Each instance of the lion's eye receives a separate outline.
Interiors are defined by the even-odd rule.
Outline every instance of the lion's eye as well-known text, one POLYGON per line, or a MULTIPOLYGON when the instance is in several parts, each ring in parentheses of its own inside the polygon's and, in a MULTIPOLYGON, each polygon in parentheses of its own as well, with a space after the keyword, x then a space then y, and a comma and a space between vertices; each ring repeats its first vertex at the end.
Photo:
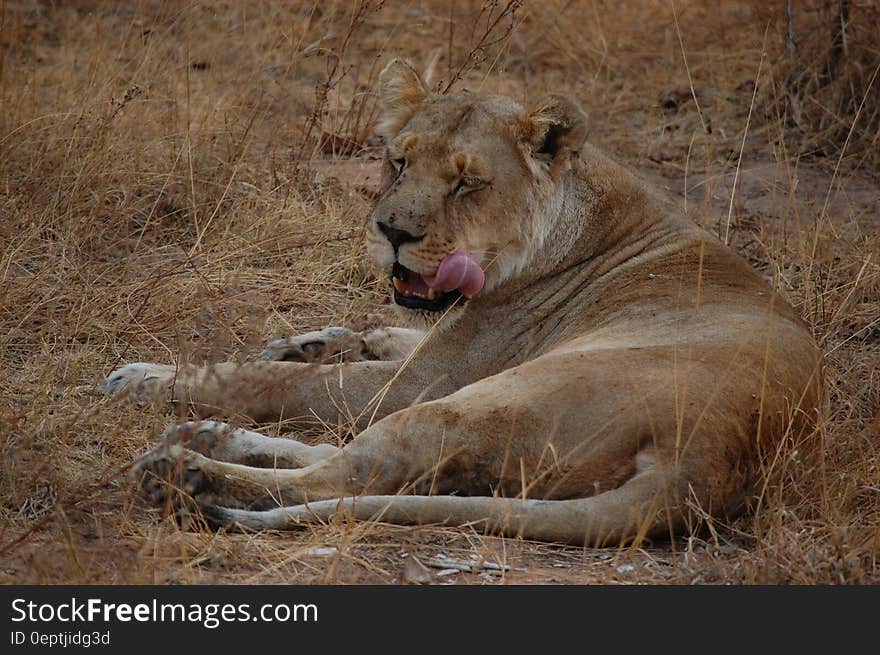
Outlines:
POLYGON ((463 176, 458 182, 454 190, 454 195, 461 196, 484 188, 488 185, 485 181, 479 178, 471 176, 463 176))
POLYGON ((398 175, 403 171, 407 164, 406 158, 397 158, 395 159, 390 159, 389 161, 393 168, 394 168, 398 175))

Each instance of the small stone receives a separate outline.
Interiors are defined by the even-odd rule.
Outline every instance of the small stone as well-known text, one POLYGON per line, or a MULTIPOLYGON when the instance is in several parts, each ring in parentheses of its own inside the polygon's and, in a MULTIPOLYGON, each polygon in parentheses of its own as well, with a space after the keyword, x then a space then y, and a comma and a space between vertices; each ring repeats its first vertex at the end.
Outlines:
POLYGON ((439 577, 443 577, 452 575, 457 574, 461 572, 459 569, 450 568, 444 569, 439 571, 436 575, 439 577))
POLYGON ((312 547, 314 548, 309 548, 301 552, 300 555, 305 556, 318 556, 320 557, 332 555, 337 553, 337 547, 312 547))

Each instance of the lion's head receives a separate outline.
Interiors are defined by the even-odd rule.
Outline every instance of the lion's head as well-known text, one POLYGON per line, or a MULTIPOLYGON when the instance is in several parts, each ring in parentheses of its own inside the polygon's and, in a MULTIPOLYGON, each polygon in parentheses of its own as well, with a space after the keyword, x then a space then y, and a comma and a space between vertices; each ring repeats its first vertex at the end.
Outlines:
POLYGON ((376 130, 386 146, 381 193, 368 227, 367 250, 380 269, 392 281, 395 304, 412 324, 434 325, 444 312, 451 319, 462 312, 477 288, 476 299, 532 267, 553 230, 565 199, 565 173, 585 141, 586 116, 576 103, 562 96, 551 95, 527 110, 507 97, 465 92, 443 95, 432 94, 413 67, 395 59, 382 71, 379 81, 380 119, 376 130), (473 265, 485 272, 485 279, 455 287, 455 281, 444 286, 434 283, 441 264, 452 270, 458 264, 473 265), (458 261, 448 258, 458 252, 458 261))

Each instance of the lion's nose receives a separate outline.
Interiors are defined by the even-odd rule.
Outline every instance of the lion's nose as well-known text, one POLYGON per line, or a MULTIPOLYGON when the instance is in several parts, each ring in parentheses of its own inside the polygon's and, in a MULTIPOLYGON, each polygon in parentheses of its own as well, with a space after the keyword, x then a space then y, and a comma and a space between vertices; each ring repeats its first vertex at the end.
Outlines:
POLYGON ((377 224, 380 230, 386 237, 392 245, 395 251, 402 245, 406 243, 418 242, 423 239, 425 235, 415 235, 408 231, 392 227, 386 223, 377 220, 377 224))

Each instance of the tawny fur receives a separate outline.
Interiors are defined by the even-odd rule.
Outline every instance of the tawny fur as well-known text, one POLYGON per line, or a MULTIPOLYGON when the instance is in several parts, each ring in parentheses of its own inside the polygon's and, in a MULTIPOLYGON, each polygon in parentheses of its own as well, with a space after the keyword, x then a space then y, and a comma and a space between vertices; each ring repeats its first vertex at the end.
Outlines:
POLYGON ((381 132, 388 149, 383 189, 368 227, 367 249, 382 276, 388 277, 395 261, 420 274, 432 274, 446 255, 460 248, 469 251, 487 272, 484 291, 440 315, 398 307, 401 320, 412 327, 359 334, 339 328, 271 344, 264 361, 196 369, 133 364, 114 372, 103 385, 108 393, 127 388, 144 398, 166 393, 204 414, 234 412, 255 418, 337 421, 341 409, 364 430, 344 448, 311 447, 213 423, 190 423, 169 432, 164 442, 138 464, 147 491, 164 500, 154 478, 169 478, 196 498, 214 521, 258 528, 285 528, 345 511, 358 518, 405 523, 478 524, 493 532, 571 543, 614 543, 686 530, 695 514, 726 515, 742 509, 765 460, 786 440, 806 437, 821 407, 820 355, 797 313, 742 260, 633 175, 584 142, 587 119, 574 101, 554 95, 526 110, 509 98, 463 92, 433 97, 412 68, 395 60, 380 79, 381 132), (394 249, 376 225, 381 220, 420 238, 394 249))

